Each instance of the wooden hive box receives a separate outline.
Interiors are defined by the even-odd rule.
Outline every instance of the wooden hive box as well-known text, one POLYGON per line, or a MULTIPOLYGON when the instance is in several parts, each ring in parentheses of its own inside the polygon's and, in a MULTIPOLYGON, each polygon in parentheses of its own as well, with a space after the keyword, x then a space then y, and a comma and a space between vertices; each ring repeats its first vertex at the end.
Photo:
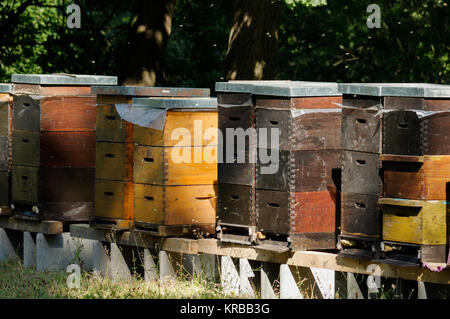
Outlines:
POLYGON ((133 98, 145 97, 166 98, 209 97, 210 89, 179 88, 139 87, 133 86, 95 86, 91 89, 97 96, 96 143, 96 166, 95 205, 94 222, 105 223, 111 223, 119 228, 132 228, 134 221, 134 185, 133 181, 134 157, 135 148, 134 143, 134 124, 123 119, 117 111, 116 104, 132 104, 133 98))
POLYGON ((382 155, 383 166, 384 170, 384 197, 420 200, 446 200, 450 195, 450 156, 406 156, 382 155))
POLYGON ((437 112, 433 114, 423 117, 419 120, 420 122, 421 136, 421 154, 426 155, 450 155, 450 108, 449 111, 443 112, 437 112))
MULTIPOLYGON (((443 111, 448 105, 443 100, 434 98, 442 91, 442 86, 421 84, 382 84, 375 83, 371 84, 340 84, 340 90, 343 94, 342 145, 343 150, 342 159, 342 187, 341 238, 368 242, 381 239, 381 217, 377 199, 383 194, 383 169, 379 155, 383 154, 416 156, 423 154, 423 128, 421 128, 421 117, 429 111, 443 111)), ((365 245, 364 249, 372 250, 374 245, 365 245)))
MULTIPOLYGON (((290 83, 290 81, 229 81, 229 82, 216 82, 216 89, 218 100, 218 127, 223 136, 223 143, 219 144, 222 159, 218 163, 218 177, 219 189, 223 191, 224 196, 218 198, 218 223, 233 231, 246 233, 244 242, 256 240, 256 215, 255 204, 256 160, 257 147, 256 142, 256 137, 253 133, 256 126, 255 101, 255 96, 252 92, 255 84, 271 84, 290 83), (227 130, 241 130, 248 133, 242 141, 246 146, 238 151, 235 147, 234 137, 230 135, 228 140, 226 134, 227 130), (245 205, 236 204, 244 199, 245 205)), ((239 235, 231 235, 231 240, 241 242, 239 235)))
MULTIPOLYGON (((247 110, 237 109, 233 114, 231 105, 225 105, 222 119, 219 97, 219 127, 236 129, 240 127, 244 130, 251 128, 266 130, 267 143, 261 144, 261 134, 253 139, 256 158, 255 163, 248 162, 252 150, 247 139, 245 149, 240 151, 245 155, 245 162, 241 163, 236 160, 231 163, 219 164, 219 197, 218 201, 220 225, 225 227, 242 226, 250 226, 261 235, 271 239, 285 241, 289 239, 295 249, 322 249, 333 248, 335 244, 336 202, 336 188, 332 177, 333 169, 340 169, 340 109, 341 98, 336 84, 307 82, 250 82, 238 83, 217 83, 215 88, 223 91, 218 94, 231 93, 250 94, 247 110), (274 128, 278 129, 279 145, 272 144, 270 130, 274 128), (320 197, 325 202, 314 213, 311 209, 320 197), (262 156, 266 155, 270 156, 275 151, 277 156, 271 158, 275 162, 267 163, 262 156), (317 221, 321 219, 328 221, 322 229, 313 220, 317 221), (274 166, 273 172, 265 174, 270 164, 274 166)), ((231 239, 237 239, 236 234, 229 230, 231 239)))
POLYGON ((133 143, 133 123, 124 120, 117 112, 115 104, 131 104, 133 98, 145 97, 166 98, 209 97, 210 93, 210 89, 182 88, 170 88, 148 87, 122 86, 113 86, 109 87, 103 86, 94 86, 92 89, 93 93, 97 95, 97 123, 96 140, 99 142, 108 142, 133 143))
POLYGON ((399 155, 445 155, 448 150, 446 141, 447 135, 448 119, 445 111, 449 111, 450 90, 449 86, 424 84, 397 84, 341 84, 339 89, 343 92, 342 149, 365 152, 399 155))
POLYGON ((0 84, 0 215, 5 214, 10 214, 11 210, 10 206, 11 202, 11 146, 12 124, 13 96, 12 98, 13 84, 0 84))
POLYGON ((450 205, 445 200, 431 201, 409 200, 390 198, 381 198, 379 201, 383 208, 383 240, 387 242, 392 242, 419 245, 421 253, 421 262, 446 263, 447 257, 448 231, 448 221, 450 217, 450 205))
POLYGON ((157 127, 150 123, 147 127, 134 125, 134 172, 133 176, 134 188, 134 206, 135 224, 137 228, 150 229, 160 236, 164 236, 176 234, 181 235, 188 233, 215 233, 217 180, 217 100, 212 98, 158 99, 141 99, 135 98, 132 104, 150 113, 157 113, 165 119, 162 127, 157 127))
POLYGON ((88 221, 93 212, 94 195, 95 139, 96 111, 96 98, 91 92, 91 85, 117 85, 117 77, 80 75, 12 75, 14 85, 14 100, 12 146, 12 200, 16 209, 16 214, 21 217, 46 220, 50 219, 62 221, 88 221))

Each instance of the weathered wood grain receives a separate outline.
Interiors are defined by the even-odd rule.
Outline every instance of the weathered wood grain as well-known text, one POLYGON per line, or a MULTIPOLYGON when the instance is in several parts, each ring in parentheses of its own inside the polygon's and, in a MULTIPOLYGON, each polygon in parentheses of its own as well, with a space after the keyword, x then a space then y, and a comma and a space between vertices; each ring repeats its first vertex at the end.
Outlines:
MULTIPOLYGON (((278 168, 277 172, 270 174, 263 174, 261 170, 264 166, 268 166, 269 164, 262 165, 260 161, 260 156, 258 156, 258 161, 256 169, 256 188, 271 190, 307 192, 322 191, 332 188, 340 188, 340 181, 336 180, 337 175, 340 171, 341 165, 340 151, 330 150, 319 150, 315 151, 278 151, 278 160, 271 164, 278 168)), ((258 149, 258 153, 269 154, 277 150, 268 150, 258 149)))
POLYGON ((343 192, 341 196, 341 234, 362 238, 377 239, 381 239, 381 216, 378 205, 378 196, 365 195, 353 193, 345 193, 343 192))
POLYGON ((187 186, 160 186, 139 184, 135 184, 135 220, 137 224, 139 222, 160 225, 184 225, 211 224, 215 223, 216 217, 216 198, 217 188, 213 185, 187 186))
POLYGON ((204 146, 210 144, 217 144, 217 136, 207 136, 206 131, 209 133, 217 127, 218 116, 216 111, 181 111, 169 110, 167 112, 164 130, 158 130, 134 125, 134 141, 136 144, 150 146, 204 146), (196 126, 198 131, 193 131, 196 126))
POLYGON ((329 112, 324 112, 320 111, 313 113, 308 113, 293 117, 290 110, 280 110, 256 108, 256 125, 259 134, 258 139, 266 138, 267 142, 266 148, 275 148, 271 139, 271 129, 279 129, 278 141, 280 150, 298 150, 341 149, 341 112, 334 109, 329 112), (260 129, 266 129, 267 134, 263 136, 260 129))
POLYGON ((382 205, 383 221, 383 240, 424 245, 445 245, 447 242, 447 228, 448 230, 447 220, 450 216, 450 209, 446 201, 431 201, 405 200, 389 198, 381 198, 378 202, 382 205))
POLYGON ((217 215, 219 222, 224 223, 248 226, 255 226, 256 220, 255 195, 255 190, 250 186, 219 183, 218 188, 218 197, 217 201, 218 205, 217 215))
POLYGON ((208 185, 217 183, 217 146, 193 147, 159 147, 135 146, 134 151, 134 180, 136 183, 157 185, 208 185))
POLYGON ((131 182, 96 180, 95 185, 95 209, 94 218, 108 219, 115 220, 113 219, 134 220, 134 184, 131 182))
POLYGON ((41 202, 94 202, 94 168, 69 168, 65 167, 61 168, 41 167, 13 166, 12 173, 12 177, 13 201, 26 204, 35 204, 41 202))
POLYGON ((389 112, 383 114, 382 146, 381 153, 386 154, 413 155, 422 155, 421 144, 419 118, 415 111, 406 111, 396 110, 389 112))
POLYGON ((42 85, 26 84, 14 83, 14 94, 26 94, 48 96, 80 96, 78 95, 91 96, 91 86, 56 86, 42 85))
MULTIPOLYGON (((423 162, 417 162, 401 161, 404 159, 398 156, 394 158, 383 157, 384 181, 384 197, 426 200, 444 200, 448 198, 448 193, 450 182, 450 156, 423 156, 423 162)), ((410 158, 404 158, 407 160, 410 158)))
POLYGON ((369 109, 361 109, 344 107, 342 110, 342 149, 346 150, 376 153, 380 153, 382 125, 381 116, 377 116, 377 110, 369 109))
POLYGON ((1 206, 5 207, 10 205, 11 201, 11 180, 10 173, 6 171, 0 171, 0 206, 1 206))
POLYGON ((366 108, 371 108, 382 109, 383 102, 383 98, 377 97, 365 96, 361 95, 343 94, 342 101, 343 106, 345 107, 366 108))
POLYGON ((133 141, 133 124, 127 121, 123 120, 117 112, 114 105, 101 104, 97 106, 96 138, 96 140, 102 142, 109 142, 132 143, 133 141))
POLYGON ((0 228, 18 230, 22 231, 26 231, 36 233, 41 233, 51 235, 55 235, 62 234, 63 230, 63 223, 60 221, 47 221, 37 222, 25 220, 16 219, 12 217, 0 217, 0 228))
POLYGON ((120 181, 133 181, 134 155, 134 147, 133 143, 122 143, 96 142, 96 156, 95 175, 97 180, 98 179, 120 181))
POLYGON ((380 155, 371 153, 347 151, 342 151, 342 191, 348 193, 355 193, 378 196, 382 194, 383 189, 380 166, 380 155))
POLYGON ((422 134, 422 139, 421 144, 423 148, 421 152, 425 155, 450 155, 450 112, 444 112, 440 113, 437 113, 433 115, 427 116, 420 119, 421 130, 422 134))
POLYGON ((257 189, 256 192, 257 230, 264 233, 287 235, 290 233, 290 229, 291 223, 290 224, 291 212, 290 193, 288 192, 265 190, 261 190, 257 189))
POLYGON ((429 98, 425 98, 424 102, 424 106, 426 110, 431 111, 445 111, 450 110, 450 99, 445 99, 433 98, 435 99, 429 98))
POLYGON ((342 100, 341 96, 315 97, 296 97, 292 98, 282 97, 276 98, 270 97, 256 96, 255 100, 255 104, 257 107, 280 108, 308 109, 331 109, 340 107, 342 100))
POLYGON ((424 98, 416 97, 389 97, 385 96, 387 97, 383 97, 383 103, 384 109, 405 110, 421 110, 425 109, 425 107, 424 98))

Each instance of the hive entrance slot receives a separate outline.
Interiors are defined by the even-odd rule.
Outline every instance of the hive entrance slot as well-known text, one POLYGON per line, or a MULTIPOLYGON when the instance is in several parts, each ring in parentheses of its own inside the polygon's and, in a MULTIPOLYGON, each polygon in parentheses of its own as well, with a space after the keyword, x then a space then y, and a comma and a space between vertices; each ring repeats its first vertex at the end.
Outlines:
POLYGON ((366 161, 364 160, 356 160, 357 164, 362 166, 366 165, 366 161))

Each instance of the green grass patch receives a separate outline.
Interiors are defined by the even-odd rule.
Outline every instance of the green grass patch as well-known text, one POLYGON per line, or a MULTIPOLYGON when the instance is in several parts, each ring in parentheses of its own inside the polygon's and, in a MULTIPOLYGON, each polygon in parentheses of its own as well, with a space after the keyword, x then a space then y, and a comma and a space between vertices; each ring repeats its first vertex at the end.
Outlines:
POLYGON ((103 278, 95 273, 85 272, 81 274, 80 288, 68 288, 66 281, 69 274, 63 271, 51 272, 47 271, 38 272, 33 269, 25 269, 20 261, 14 261, 0 264, 0 298, 58 299, 56 298, 77 299, 159 299, 211 299, 226 298, 219 285, 197 276, 189 278, 185 276, 178 280, 166 280, 163 285, 158 281, 145 282, 141 277, 135 276, 129 281, 113 281, 107 278, 103 278))

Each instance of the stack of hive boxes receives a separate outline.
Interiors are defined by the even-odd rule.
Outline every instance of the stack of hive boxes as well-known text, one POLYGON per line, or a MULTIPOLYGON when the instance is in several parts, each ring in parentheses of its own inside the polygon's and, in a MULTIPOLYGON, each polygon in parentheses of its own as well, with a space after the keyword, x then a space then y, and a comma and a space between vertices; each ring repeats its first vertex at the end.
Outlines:
POLYGON ((255 128, 256 123, 254 100, 251 91, 251 82, 218 82, 216 88, 218 103, 218 128, 223 140, 219 141, 218 182, 218 198, 217 203, 219 238, 231 242, 246 243, 256 241, 255 181, 256 159, 256 138, 250 131, 255 128), (227 132, 242 129, 242 137, 245 132, 249 132, 241 142, 245 145, 239 149, 235 149, 234 136, 232 141, 228 141, 227 132), (227 144, 230 149, 227 152, 227 144))
MULTIPOLYGON (((247 176, 246 192, 232 194, 236 187, 219 185, 219 214, 220 226, 234 226, 244 219, 251 220, 259 239, 264 239, 291 243, 293 249, 331 249, 335 247, 336 223, 336 202, 339 196, 339 183, 335 178, 340 176, 340 141, 341 99, 336 83, 292 82, 270 82, 242 83, 230 82, 216 84, 216 90, 225 91, 241 94, 251 94, 251 100, 245 113, 234 111, 237 109, 219 105, 219 123, 219 127, 230 128, 221 121, 223 113, 228 112, 225 118, 228 122, 234 117, 241 118, 243 114, 250 114, 242 122, 246 124, 243 129, 251 127, 257 129, 253 137, 253 149, 257 155, 256 165, 227 163, 223 165, 237 177, 247 176), (242 198, 248 205, 236 205, 242 198), (224 188, 231 191, 222 192, 224 188)), ((223 174, 219 167, 219 183, 228 182, 231 174, 223 174)), ((234 142, 227 136, 226 145, 234 142)), ((232 238, 233 234, 227 234, 232 238)))
POLYGON ((12 123, 12 114, 13 100, 12 96, 13 88, 12 84, 0 84, 0 215, 5 214, 9 214, 11 210, 10 208, 11 200, 11 145, 12 123))
MULTIPOLYGON (((449 198, 450 194, 450 87, 434 85, 416 85, 414 92, 404 93, 416 101, 417 111, 408 111, 411 124, 415 125, 417 133, 397 142, 414 145, 414 154, 400 155, 384 152, 381 157, 384 170, 384 188, 383 197, 380 201, 383 217, 383 242, 382 246, 383 258, 389 262, 412 263, 439 263, 443 264, 447 262, 450 210, 449 198)), ((384 90, 391 92, 400 90, 394 86, 384 90)))
POLYGON ((121 229, 132 228, 134 223, 134 185, 133 181, 134 159, 134 124, 123 119, 116 110, 116 104, 132 104, 132 99, 139 97, 169 98, 198 97, 209 97, 210 93, 209 89, 164 88, 150 87, 114 86, 108 87, 104 86, 92 87, 93 93, 97 95, 97 126, 96 133, 95 210, 93 221, 98 225, 103 224, 121 229))
POLYGON ((141 228, 150 230, 161 236, 180 235, 188 233, 197 235, 215 233, 216 213, 217 155, 217 100, 213 98, 179 98, 175 99, 155 98, 134 98, 133 103, 134 110, 140 110, 150 116, 153 120, 145 125, 134 125, 134 211, 136 228, 141 228))
MULTIPOLYGON (((424 138, 429 134, 423 134, 425 122, 420 118, 428 111, 436 110, 442 107, 435 101, 431 102, 424 99, 424 86, 420 84, 341 84, 340 89, 343 94, 342 145, 343 149, 342 164, 342 192, 341 233, 340 237, 341 255, 354 255, 371 258, 380 258, 379 243, 384 237, 391 224, 385 213, 395 206, 394 210, 399 209, 399 205, 393 205, 391 200, 379 198, 383 195, 383 190, 389 189, 399 182, 396 176, 393 183, 392 171, 400 169, 406 172, 411 169, 420 158, 423 153, 424 138), (380 214, 379 200, 383 207, 383 214, 380 214)), ((412 204, 405 201, 401 201, 403 207, 412 204)), ((409 233, 413 234, 416 232, 409 229, 409 233)))
POLYGON ((117 77, 81 75, 13 75, 14 93, 12 175, 12 200, 18 217, 42 220, 77 221, 87 221, 93 212, 94 192, 96 98, 91 92, 91 85, 117 85, 117 77))

